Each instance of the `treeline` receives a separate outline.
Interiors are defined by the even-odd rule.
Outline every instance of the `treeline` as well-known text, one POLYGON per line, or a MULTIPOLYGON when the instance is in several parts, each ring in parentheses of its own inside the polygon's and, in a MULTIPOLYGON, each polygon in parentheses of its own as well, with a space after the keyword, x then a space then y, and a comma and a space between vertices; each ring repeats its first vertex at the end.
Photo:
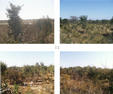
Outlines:
POLYGON ((37 82, 39 80, 43 81, 41 82, 46 82, 47 80, 51 82, 55 79, 53 79, 54 71, 54 67, 53 65, 47 66, 46 66, 42 63, 38 64, 40 63, 36 63, 36 65, 26 65, 22 67, 12 66, 14 67, 7 67, 7 65, 1 62, 0 64, 1 66, 1 71, 2 83, 8 83, 10 85, 18 84, 19 85, 23 85, 24 82, 31 82, 29 81, 37 82))
POLYGON ((99 68, 87 66, 88 67, 75 67, 65 68, 61 68, 61 94, 112 94, 113 92, 113 69, 101 68, 99 68))
POLYGON ((80 21, 82 22, 86 22, 87 20, 88 23, 101 24, 113 24, 113 16, 111 19, 107 19, 95 20, 88 19, 88 18, 89 17, 84 15, 79 17, 75 16, 70 16, 70 18, 63 18, 65 19, 60 18, 60 22, 61 24, 65 24, 69 22, 72 23, 76 23, 80 21))
POLYGON ((10 3, 10 7, 11 8, 7 9, 8 25, 6 24, 0 24, 0 43, 53 43, 54 41, 54 20, 50 18, 47 16, 46 18, 38 19, 37 18, 34 22, 33 20, 27 23, 24 23, 24 21, 19 15, 19 13, 22 8, 22 6, 15 6, 14 4, 10 3))

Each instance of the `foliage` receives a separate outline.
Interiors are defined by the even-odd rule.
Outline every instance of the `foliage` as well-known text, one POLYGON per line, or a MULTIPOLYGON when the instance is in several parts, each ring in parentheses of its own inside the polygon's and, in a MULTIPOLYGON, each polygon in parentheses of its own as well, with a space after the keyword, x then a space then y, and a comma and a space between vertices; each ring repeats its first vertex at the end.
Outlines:
MULTIPOLYGON (((12 94, 12 93, 6 93, 7 92, 13 92, 13 93, 14 94, 38 94, 36 93, 42 94, 39 92, 44 92, 44 94, 51 94, 49 93, 53 92, 54 80, 54 67, 53 65, 47 66, 44 65, 44 63, 38 63, 37 61, 36 65, 26 65, 22 67, 13 66, 11 67, 7 67, 7 68, 4 73, 4 76, 2 73, 1 77, 2 75, 2 88, 3 92, 5 89, 5 93, 6 94, 12 94), (35 87, 35 91, 34 89, 35 87)), ((5 66, 1 66, 2 70, 4 67, 5 66)))
POLYGON ((39 34, 38 38, 41 43, 42 43, 49 42, 45 40, 47 40, 46 37, 50 35, 52 33, 53 29, 52 22, 51 24, 51 19, 47 18, 45 19, 39 19, 36 24, 36 26, 39 28, 39 32, 38 36, 39 34))
POLYGON ((87 20, 87 16, 80 16, 80 23, 82 24, 82 28, 85 29, 86 28, 87 20))
POLYGON ((80 21, 82 22, 86 22, 87 20, 87 16, 80 16, 80 21))
POLYGON ((21 9, 21 7, 20 6, 16 6, 11 3, 10 2, 10 7, 12 8, 8 9, 7 8, 7 13, 8 11, 7 15, 9 19, 8 22, 10 30, 9 34, 10 38, 12 34, 14 38, 14 41, 18 41, 21 42, 21 38, 19 38, 19 36, 21 32, 21 20, 19 16, 19 12, 21 9))
POLYGON ((113 24, 113 16, 110 21, 111 24, 113 24))
POLYGON ((7 9, 7 15, 9 19, 8 21, 6 20, 0 20, 0 43, 54 43, 54 20, 49 18, 49 17, 37 19, 27 19, 29 20, 22 19, 19 17, 19 13, 21 9, 21 6, 16 6, 12 4, 10 4, 11 9, 7 9))
POLYGON ((52 43, 54 42, 54 20, 49 18, 41 18, 43 19, 28 20, 22 20, 22 24, 20 25, 22 25, 22 29, 21 29, 22 31, 20 35, 18 36, 21 37, 21 42, 20 41, 16 41, 11 37, 8 36, 8 26, 6 25, 0 25, 0 43, 52 43))
POLYGON ((14 84, 14 94, 19 94, 19 90, 17 89, 19 89, 18 85, 14 84))
POLYGON ((88 66, 86 67, 75 67, 65 68, 61 68, 61 76, 60 80, 61 78, 61 84, 60 82, 61 86, 60 86, 61 88, 61 94, 112 94, 113 92, 113 69, 111 69, 103 68, 105 69, 93 67, 88 66))
POLYGON ((0 69, 2 75, 4 75, 4 74, 7 69, 7 65, 5 64, 6 63, 0 62, 0 67, 1 71, 0 69))
POLYGON ((73 19, 73 17, 70 19, 60 19, 60 35, 61 43, 113 43, 113 24, 111 24, 112 20, 108 20, 104 19, 100 20, 91 20, 89 19, 88 21, 87 16, 81 16, 79 17, 74 17, 73 19))

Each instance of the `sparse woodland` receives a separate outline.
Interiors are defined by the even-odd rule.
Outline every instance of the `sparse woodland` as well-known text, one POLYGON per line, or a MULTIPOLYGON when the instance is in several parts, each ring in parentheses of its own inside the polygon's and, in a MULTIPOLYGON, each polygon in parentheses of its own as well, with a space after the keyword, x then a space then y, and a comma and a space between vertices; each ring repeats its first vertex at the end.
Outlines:
POLYGON ((1 68, 1 72, 2 86, 1 90, 2 94, 54 94, 54 69, 53 65, 47 66, 46 66, 42 63, 36 63, 36 65, 26 65, 22 67, 13 66, 11 67, 7 67, 6 63, 0 62, 1 68))
POLYGON ((60 37, 61 41, 59 42, 64 43, 70 43, 68 44, 73 43, 94 43, 92 44, 99 43, 113 43, 113 18, 112 18, 109 20, 104 19, 100 20, 90 20, 86 19, 89 17, 87 16, 82 16, 78 17, 74 16, 71 16, 70 19, 62 19, 61 17, 60 22, 60 37))
POLYGON ((65 68, 61 68, 61 71, 60 76, 61 74, 60 83, 60 94, 113 94, 113 69, 101 68, 99 68, 87 66, 88 67, 73 67, 65 68))
POLYGON ((0 43, 41 43, 39 44, 44 43, 54 43, 54 20, 48 17, 39 19, 33 19, 25 20, 20 18, 19 15, 20 10, 21 12, 22 7, 20 6, 16 6, 11 3, 10 5, 10 9, 7 9, 7 14, 8 20, 1 20, 0 23, 0 43))

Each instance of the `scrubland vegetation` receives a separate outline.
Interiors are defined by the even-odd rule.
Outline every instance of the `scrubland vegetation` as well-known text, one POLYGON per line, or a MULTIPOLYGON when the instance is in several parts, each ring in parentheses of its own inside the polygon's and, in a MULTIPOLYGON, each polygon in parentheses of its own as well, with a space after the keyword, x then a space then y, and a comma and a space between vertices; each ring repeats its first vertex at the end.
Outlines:
POLYGON ((19 15, 20 10, 22 9, 21 6, 16 6, 12 4, 10 4, 11 9, 7 9, 7 14, 8 20, 1 20, 0 23, 0 43, 54 43, 54 20, 48 17, 39 19, 33 19, 25 20, 20 18, 19 15))
POLYGON ((26 65, 22 67, 13 66, 11 67, 7 67, 6 63, 0 62, 1 68, 1 77, 2 81, 1 88, 1 94, 54 94, 54 69, 53 65, 47 66, 46 66, 42 63, 36 63, 36 65, 26 65))
POLYGON ((103 68, 99 68, 87 66, 88 67, 73 67, 65 68, 61 68, 61 71, 60 76, 61 74, 60 83, 60 87, 61 89, 60 94, 113 94, 113 69, 103 68))
POLYGON ((61 17, 60 22, 60 35, 61 43, 113 43, 113 18, 112 18, 109 20, 104 19, 100 20, 90 20, 86 19, 89 17, 86 16, 75 17, 77 16, 71 16, 70 19, 62 19, 61 17))

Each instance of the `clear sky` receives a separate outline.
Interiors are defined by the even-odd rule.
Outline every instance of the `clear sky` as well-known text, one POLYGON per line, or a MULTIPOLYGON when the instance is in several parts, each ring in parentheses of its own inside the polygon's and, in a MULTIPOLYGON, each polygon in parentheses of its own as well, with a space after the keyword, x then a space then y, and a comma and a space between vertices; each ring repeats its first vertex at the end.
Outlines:
POLYGON ((89 66, 87 65, 93 66, 105 68, 113 68, 113 52, 61 52, 61 67, 67 67, 82 66, 80 67, 89 66))
POLYGON ((4 62, 5 63, 9 66, 18 66, 29 65, 33 65, 37 63, 35 62, 42 62, 46 65, 50 65, 50 64, 54 65, 54 52, 22 52, 24 51, 20 52, 13 52, 15 51, 11 52, 10 51, 8 52, 0 52, 0 61, 4 62))
POLYGON ((59 0, 61 1, 60 3, 61 13, 61 17, 64 18, 69 18, 71 16, 76 16, 78 17, 82 15, 87 15, 89 19, 110 19, 113 15, 113 0, 59 0))
POLYGON ((7 13, 6 9, 9 8, 9 2, 10 2, 16 5, 21 5, 19 6, 24 5, 22 8, 22 10, 20 12, 20 17, 23 19, 33 19, 42 18, 44 15, 46 18, 47 14, 50 18, 54 18, 54 0, 0 0, 0 20, 8 19, 7 18, 6 13, 7 13))

